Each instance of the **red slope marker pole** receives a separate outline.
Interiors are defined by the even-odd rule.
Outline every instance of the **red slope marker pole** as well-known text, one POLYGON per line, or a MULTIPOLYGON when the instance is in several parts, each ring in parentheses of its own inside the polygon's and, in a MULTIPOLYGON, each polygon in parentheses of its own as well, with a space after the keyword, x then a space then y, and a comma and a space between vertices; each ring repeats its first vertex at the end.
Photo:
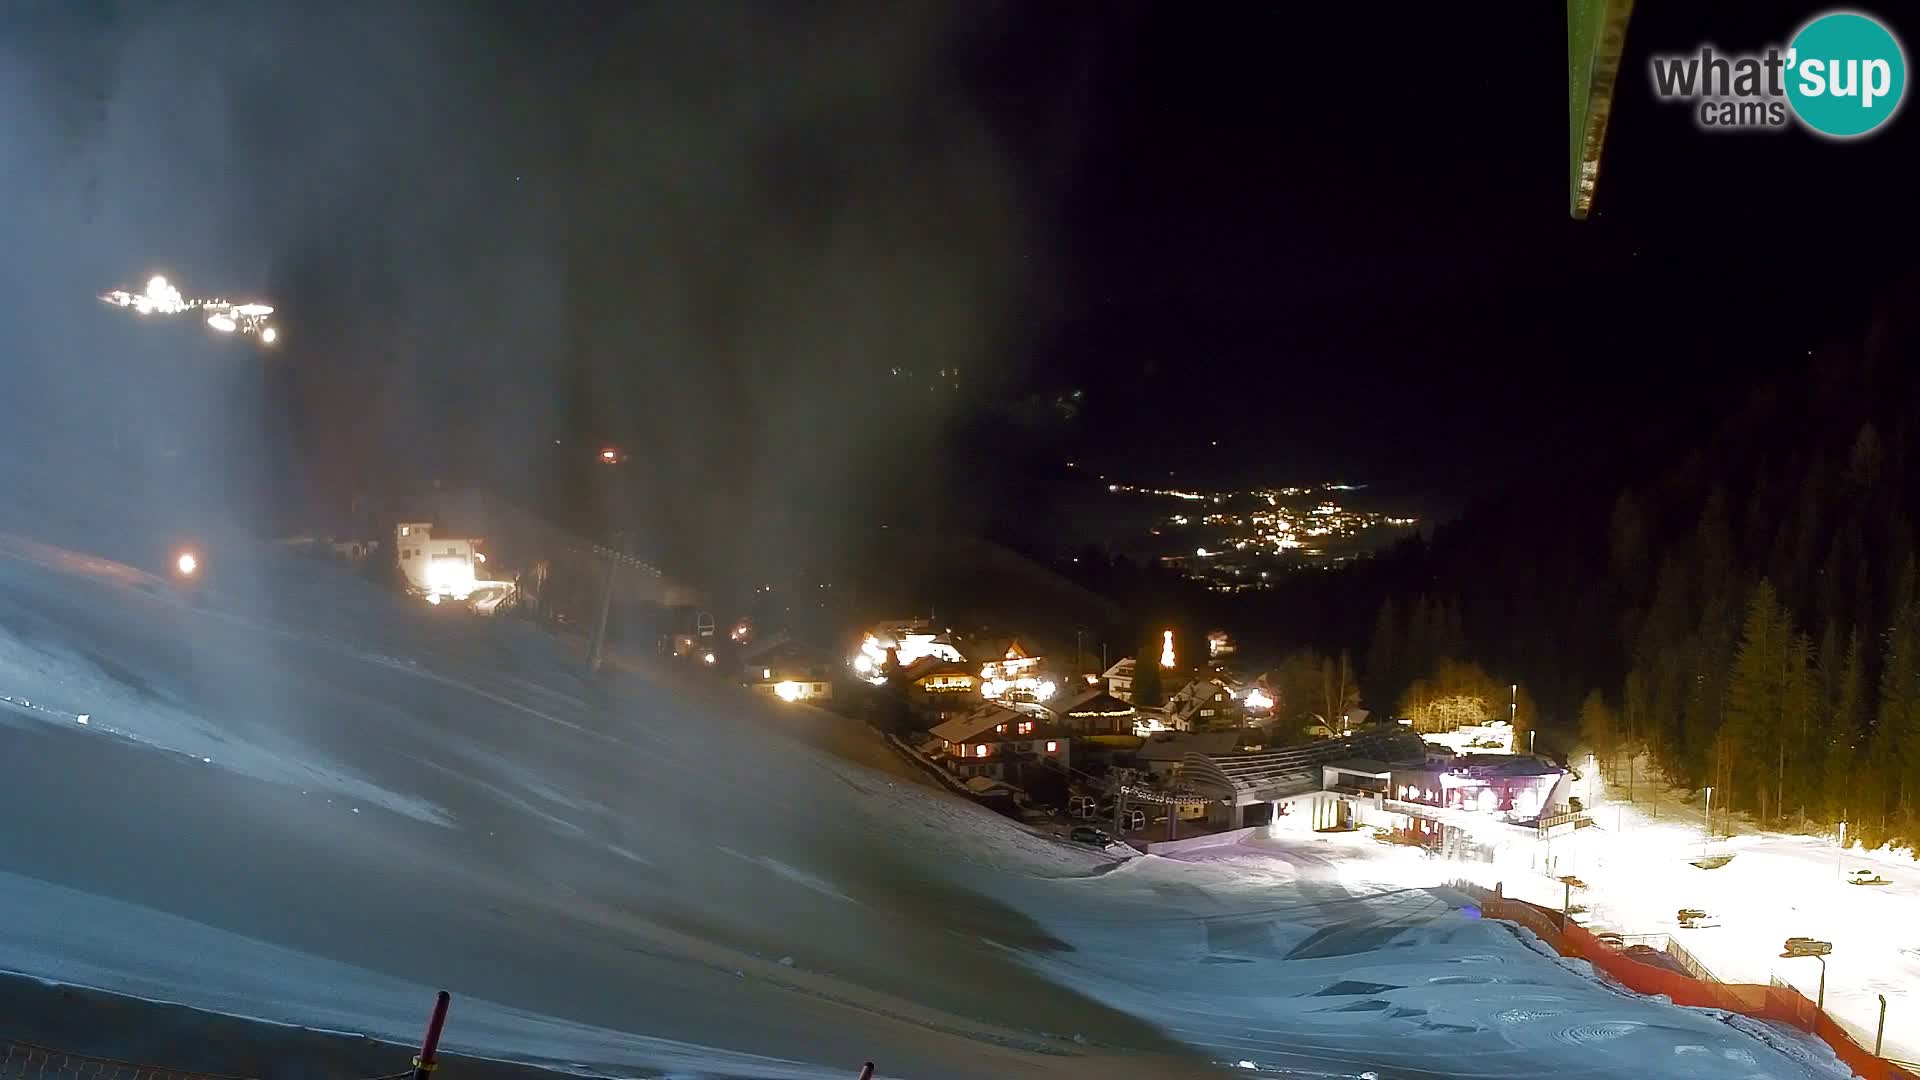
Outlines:
POLYGON ((444 990, 437 993, 435 1005, 423 1041, 419 1055, 414 1058, 412 1080, 428 1080, 439 1065, 435 1058, 450 1001, 450 994, 444 990))
POLYGON ((871 1080, 874 1074, 875 1066, 873 1062, 867 1062, 863 1066, 860 1072, 858 1080, 871 1080))

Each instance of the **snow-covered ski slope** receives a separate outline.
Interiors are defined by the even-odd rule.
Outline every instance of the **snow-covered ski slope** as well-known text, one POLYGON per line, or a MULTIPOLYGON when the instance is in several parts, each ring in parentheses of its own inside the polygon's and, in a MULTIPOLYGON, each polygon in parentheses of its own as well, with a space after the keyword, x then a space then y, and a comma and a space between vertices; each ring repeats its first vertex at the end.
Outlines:
POLYGON ((893 772, 878 744, 836 717, 757 702, 699 677, 626 669, 589 684, 566 646, 519 622, 437 618, 346 575, 239 541, 203 545, 209 585, 201 605, 182 603, 156 569, 179 531, 123 512, 57 519, 0 506, 0 709, 0 968, 249 1016, 408 1039, 436 987, 457 995, 445 1045, 460 1052, 591 1065, 615 1075, 848 1076, 867 1058, 895 1077, 1200 1076, 1247 1065, 1301 1077, 1799 1077, 1831 1074, 1710 1015, 1622 995, 1454 907, 1391 855, 1276 846, 1255 863, 1125 862, 1058 844, 893 772))

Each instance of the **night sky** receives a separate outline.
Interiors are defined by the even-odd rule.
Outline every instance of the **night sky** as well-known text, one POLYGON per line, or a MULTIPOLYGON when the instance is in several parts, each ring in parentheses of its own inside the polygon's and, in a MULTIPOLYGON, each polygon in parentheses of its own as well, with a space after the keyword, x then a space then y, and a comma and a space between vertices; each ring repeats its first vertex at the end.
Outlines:
POLYGON ((1782 41, 1814 5, 1643 5, 1634 21, 1594 219, 1567 219, 1564 9, 1559 5, 1398 4, 992 5, 13 4, 0 19, 10 139, 0 171, 15 218, 5 292, 17 341, 4 375, 17 400, 50 417, 129 409, 148 425, 198 432, 225 472, 206 486, 284 523, 338 509, 357 491, 483 483, 585 528, 638 523, 665 558, 717 566, 818 557, 849 527, 902 515, 926 527, 978 530, 1028 513, 1069 457, 1116 474, 1281 481, 1360 479, 1448 506, 1610 449, 1632 433, 1702 424, 1764 371, 1861 332, 1862 313, 1910 268, 1916 133, 1911 116, 1858 145, 1830 145, 1800 133, 1703 136, 1685 110, 1649 100, 1646 53, 1782 41), (159 269, 202 291, 255 292, 282 306, 287 337, 271 359, 114 322, 90 297, 159 269), (617 480, 579 464, 609 441, 634 455, 617 480))
MULTIPOLYGON (((1214 5, 1203 9, 1102 5, 1079 25, 1095 26, 1080 167, 1061 202, 1073 264, 1073 298, 1044 350, 1111 402, 1122 426, 1166 431, 1171 447, 1139 445, 1142 456, 1204 454, 1223 426, 1222 458, 1310 479, 1317 469, 1437 493, 1490 492, 1563 458, 1613 446, 1633 428, 1683 426, 1743 392, 1756 374, 1836 338, 1858 338, 1863 309, 1912 267, 1916 130, 1908 117, 1858 145, 1827 144, 1801 133, 1705 136, 1683 108, 1655 104, 1647 86, 1645 55, 1713 42, 1732 49, 1782 41, 1816 5, 1644 5, 1635 13, 1593 219, 1576 223, 1567 216, 1564 8, 1518 4, 1493 21, 1477 5, 1214 5)), ((1071 37, 1052 25, 1035 36, 1071 37)))

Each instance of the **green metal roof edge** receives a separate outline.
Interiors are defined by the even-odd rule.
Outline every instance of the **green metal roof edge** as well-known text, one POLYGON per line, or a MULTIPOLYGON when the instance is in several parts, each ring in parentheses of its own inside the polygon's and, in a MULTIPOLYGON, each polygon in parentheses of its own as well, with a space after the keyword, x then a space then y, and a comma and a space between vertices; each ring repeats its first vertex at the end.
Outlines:
POLYGON ((1634 0, 1568 0, 1569 112, 1570 152, 1570 214, 1577 220, 1587 216, 1593 201, 1611 106, 1634 0))

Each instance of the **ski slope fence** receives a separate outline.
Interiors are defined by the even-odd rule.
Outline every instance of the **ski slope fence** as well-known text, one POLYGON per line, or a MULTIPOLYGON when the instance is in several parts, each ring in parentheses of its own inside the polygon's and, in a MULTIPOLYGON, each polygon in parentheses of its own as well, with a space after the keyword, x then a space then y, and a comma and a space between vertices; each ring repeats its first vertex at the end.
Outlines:
MULTIPOLYGON (((1788 1024, 1827 1042, 1839 1059, 1865 1080, 1920 1080, 1920 1075, 1863 1048, 1839 1023, 1790 986, 1725 983, 1699 978, 1635 960, 1560 913, 1502 896, 1470 882, 1455 881, 1452 887, 1473 897, 1485 917, 1511 921, 1527 929, 1563 956, 1582 958, 1615 981, 1639 994, 1664 996, 1677 1005, 1718 1009, 1764 1020, 1788 1024)), ((1704 972, 1690 956, 1674 958, 1684 967, 1704 972)))

